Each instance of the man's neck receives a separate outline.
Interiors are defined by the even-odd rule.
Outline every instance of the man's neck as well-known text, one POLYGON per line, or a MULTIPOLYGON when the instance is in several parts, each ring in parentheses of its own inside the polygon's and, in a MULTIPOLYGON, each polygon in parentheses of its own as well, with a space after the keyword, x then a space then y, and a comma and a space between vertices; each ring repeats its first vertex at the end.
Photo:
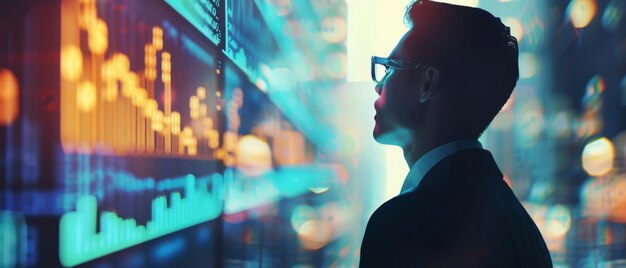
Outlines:
POLYGON ((434 135, 429 137, 427 136, 420 137, 417 135, 412 135, 411 142, 402 147, 403 151, 405 160, 410 168, 420 157, 434 149, 444 144, 460 139, 464 139, 463 137, 459 137, 443 135, 434 135))
POLYGON ((440 145, 444 144, 449 141, 433 142, 420 142, 414 138, 408 145, 402 147, 404 155, 406 161, 408 166, 411 167, 418 159, 431 150, 435 148, 440 145))

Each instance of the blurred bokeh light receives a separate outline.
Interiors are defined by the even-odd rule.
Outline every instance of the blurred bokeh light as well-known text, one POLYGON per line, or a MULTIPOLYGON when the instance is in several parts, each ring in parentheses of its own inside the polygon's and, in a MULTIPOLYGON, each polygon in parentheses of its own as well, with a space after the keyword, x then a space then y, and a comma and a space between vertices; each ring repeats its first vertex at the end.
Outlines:
POLYGON ((611 171, 613 167, 614 163, 615 153, 615 149, 613 144, 610 140, 605 137, 602 137, 591 142, 585 145, 582 155, 582 164, 584 169, 589 175, 594 176, 601 176, 605 175, 611 171))
POLYGON ((595 0, 571 0, 567 8, 568 17, 572 23, 575 28, 584 28, 589 24, 596 14, 597 8, 597 4, 595 0))
POLYGON ((9 69, 0 68, 0 108, 0 125, 9 125, 15 121, 19 113, 19 86, 16 78, 14 74, 9 69))

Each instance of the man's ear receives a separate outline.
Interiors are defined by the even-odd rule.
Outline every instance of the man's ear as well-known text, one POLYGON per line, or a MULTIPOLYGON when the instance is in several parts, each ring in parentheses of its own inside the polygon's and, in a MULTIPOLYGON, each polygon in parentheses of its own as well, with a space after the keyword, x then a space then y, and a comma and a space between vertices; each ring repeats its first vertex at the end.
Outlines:
POLYGON ((438 90, 438 84, 440 77, 439 70, 431 66, 427 66, 422 74, 423 79, 423 83, 421 84, 420 93, 420 102, 425 102, 435 97, 438 90))

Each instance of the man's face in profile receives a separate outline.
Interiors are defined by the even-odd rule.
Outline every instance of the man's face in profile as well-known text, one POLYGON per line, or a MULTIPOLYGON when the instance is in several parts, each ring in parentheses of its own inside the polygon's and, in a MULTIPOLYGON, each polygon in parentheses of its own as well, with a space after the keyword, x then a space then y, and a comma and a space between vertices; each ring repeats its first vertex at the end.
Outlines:
MULTIPOLYGON (((376 110, 375 125, 373 132, 374 138, 378 143, 402 146, 409 139, 412 132, 416 130, 421 117, 418 85, 423 72, 419 69, 399 69, 392 67, 388 67, 388 74, 374 87, 379 96, 374 105, 376 110)), ((409 30, 398 43, 389 56, 390 59, 406 60, 413 60, 409 54, 409 37, 413 33, 409 30)))

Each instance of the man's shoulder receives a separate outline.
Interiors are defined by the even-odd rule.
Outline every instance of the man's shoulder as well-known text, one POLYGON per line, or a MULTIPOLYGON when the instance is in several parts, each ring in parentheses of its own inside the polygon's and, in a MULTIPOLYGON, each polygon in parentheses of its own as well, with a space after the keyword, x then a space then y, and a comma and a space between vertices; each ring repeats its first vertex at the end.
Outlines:
POLYGON ((372 215, 367 225, 361 249, 361 266, 378 267, 383 264, 388 265, 391 261, 393 266, 405 266, 398 263, 412 262, 422 259, 430 252, 432 247, 437 245, 436 241, 443 235, 442 223, 438 222, 441 218, 429 212, 430 207, 421 197, 411 193, 406 193, 395 197, 382 204, 372 215))
POLYGON ((399 195, 383 203, 372 215, 368 223, 366 231, 374 232, 383 231, 388 234, 395 234, 403 236, 410 235, 416 235, 429 233, 433 234, 440 225, 437 222, 441 220, 441 216, 434 210, 434 206, 429 206, 424 197, 414 192, 411 192, 399 195))
POLYGON ((385 218, 402 217, 403 214, 411 212, 417 212, 422 209, 420 203, 416 200, 420 197, 410 192, 408 193, 401 194, 390 199, 378 207, 372 216, 372 218, 385 218))

